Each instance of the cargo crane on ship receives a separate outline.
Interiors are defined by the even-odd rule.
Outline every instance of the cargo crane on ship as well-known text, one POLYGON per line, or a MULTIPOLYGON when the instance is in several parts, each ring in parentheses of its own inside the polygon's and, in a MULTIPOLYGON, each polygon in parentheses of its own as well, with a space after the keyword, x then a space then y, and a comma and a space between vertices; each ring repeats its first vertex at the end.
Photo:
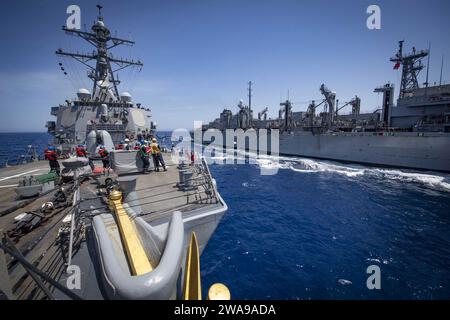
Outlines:
POLYGON ((320 93, 324 96, 328 107, 327 116, 327 124, 330 129, 333 125, 334 118, 336 99, 336 93, 329 90, 323 83, 320 88, 320 93))
MULTIPOLYGON (((277 119, 259 119, 252 122, 252 129, 278 129, 280 133, 279 138, 279 154, 300 156, 377 165, 442 171, 450 172, 450 84, 442 84, 442 65, 439 85, 429 86, 428 73, 423 87, 419 87, 419 72, 425 68, 421 60, 429 56, 430 49, 417 51, 414 47, 411 54, 404 54, 404 41, 399 41, 398 52, 389 61, 394 62, 394 69, 402 69, 399 97, 394 105, 394 85, 390 83, 375 88, 374 92, 383 94, 382 106, 373 112, 361 112, 361 99, 357 96, 340 106, 336 94, 323 84, 318 88, 324 99, 310 101, 306 111, 294 111, 289 99, 281 103, 277 119), (350 104, 352 109, 350 114, 338 113, 350 104), (324 110, 317 115, 316 109, 323 104, 324 110)), ((213 126, 222 130, 236 127, 234 120, 226 122, 222 119, 234 119, 233 115, 227 114, 228 110, 224 110, 220 118, 203 127, 204 131, 213 126)))
POLYGON ((268 107, 266 107, 258 113, 258 120, 267 120, 268 107))
POLYGON ((336 100, 336 107, 335 116, 338 117, 338 112, 347 106, 350 105, 352 106, 352 111, 350 112, 354 115, 359 115, 360 113, 360 107, 361 99, 357 96, 356 96, 349 101, 338 107, 338 101, 340 100, 336 100))

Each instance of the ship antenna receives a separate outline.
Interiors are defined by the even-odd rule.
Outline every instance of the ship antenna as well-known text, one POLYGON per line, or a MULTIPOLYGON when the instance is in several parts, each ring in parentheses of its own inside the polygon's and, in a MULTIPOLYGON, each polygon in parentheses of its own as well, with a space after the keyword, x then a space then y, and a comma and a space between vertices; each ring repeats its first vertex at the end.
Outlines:
POLYGON ((419 73, 424 67, 420 61, 430 53, 426 50, 416 51, 414 46, 412 54, 404 55, 403 52, 403 46, 404 40, 399 41, 399 49, 395 56, 389 60, 396 63, 394 69, 398 69, 401 64, 402 67, 401 84, 400 86, 399 99, 403 98, 407 95, 420 88, 419 87, 417 77, 419 73))
POLYGON ((131 46, 135 43, 132 41, 111 36, 110 31, 104 24, 101 14, 102 6, 97 4, 99 12, 98 22, 93 25, 90 32, 73 29, 69 29, 63 25, 63 29, 66 33, 78 36, 88 42, 94 47, 94 51, 90 54, 85 54, 77 52, 66 52, 59 48, 55 53, 59 56, 67 56, 73 58, 90 70, 88 76, 93 82, 93 86, 92 97, 96 97, 98 90, 99 94, 103 91, 112 90, 115 94, 115 98, 118 99, 120 98, 117 86, 121 83, 116 77, 117 72, 131 66, 143 67, 143 63, 139 60, 121 59, 114 58, 112 54, 108 54, 108 50, 120 45, 127 45, 131 46), (110 84, 106 90, 103 85, 106 79, 110 84))
POLYGON ((250 110, 251 110, 251 106, 252 90, 252 81, 249 81, 248 84, 248 96, 249 100, 248 105, 250 110))
POLYGON ((426 96, 428 85, 429 85, 428 81, 429 77, 429 73, 430 57, 431 47, 431 43, 429 42, 428 54, 427 61, 427 68, 426 79, 425 86, 426 86, 425 90, 425 94, 426 96))
POLYGON ((96 6, 98 9, 99 13, 98 18, 99 20, 103 20, 101 13, 101 11, 103 7, 99 4, 96 5, 96 6))
POLYGON ((441 64, 440 76, 440 80, 439 84, 441 87, 442 81, 442 75, 443 69, 444 55, 442 55, 441 64))

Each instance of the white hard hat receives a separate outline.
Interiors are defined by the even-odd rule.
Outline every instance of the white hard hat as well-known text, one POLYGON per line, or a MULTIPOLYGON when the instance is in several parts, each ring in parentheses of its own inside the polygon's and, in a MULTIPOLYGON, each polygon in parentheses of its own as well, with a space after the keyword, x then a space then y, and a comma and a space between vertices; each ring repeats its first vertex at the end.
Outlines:
POLYGON ((127 138, 123 141, 127 142, 131 141, 127 138))

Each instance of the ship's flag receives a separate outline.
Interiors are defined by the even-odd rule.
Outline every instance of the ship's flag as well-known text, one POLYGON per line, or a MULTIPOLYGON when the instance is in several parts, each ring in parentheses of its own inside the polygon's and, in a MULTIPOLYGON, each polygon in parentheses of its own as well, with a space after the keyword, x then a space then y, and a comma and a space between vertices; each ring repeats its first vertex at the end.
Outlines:
POLYGON ((400 65, 400 62, 398 62, 394 65, 393 69, 395 70, 399 69, 400 65))

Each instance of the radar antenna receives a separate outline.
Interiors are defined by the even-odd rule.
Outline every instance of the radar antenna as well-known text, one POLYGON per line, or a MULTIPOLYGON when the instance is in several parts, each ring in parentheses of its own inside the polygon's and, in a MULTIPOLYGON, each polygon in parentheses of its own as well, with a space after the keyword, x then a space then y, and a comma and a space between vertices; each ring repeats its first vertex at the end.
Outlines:
POLYGON ((400 89, 399 98, 400 99, 404 97, 408 94, 418 89, 419 87, 417 78, 419 73, 424 67, 420 61, 429 54, 429 51, 427 50, 416 51, 415 47, 412 48, 413 52, 407 55, 403 55, 403 46, 404 40, 399 41, 399 49, 396 55, 389 60, 395 63, 394 69, 398 69, 402 64, 402 73, 400 89))
POLYGON ((99 96, 101 101, 105 100, 109 91, 113 90, 112 100, 119 100, 119 94, 117 86, 121 83, 114 73, 131 66, 138 66, 142 68, 143 64, 140 60, 133 60, 114 58, 112 54, 107 51, 119 45, 127 45, 131 46, 135 43, 132 41, 111 36, 110 30, 104 24, 101 12, 103 6, 97 5, 99 13, 98 20, 91 28, 92 32, 87 32, 75 29, 70 29, 65 26, 61 29, 70 35, 79 36, 96 48, 92 53, 66 52, 61 48, 56 51, 57 56, 68 56, 78 61, 90 70, 88 76, 93 82, 93 91, 92 96, 99 96), (117 68, 113 71, 113 65, 117 68))
POLYGON ((249 81, 248 84, 248 106, 251 111, 252 93, 252 81, 249 81))
POLYGON ((101 12, 101 11, 103 7, 99 4, 97 4, 96 7, 98 8, 99 14, 99 18, 102 17, 101 12))

